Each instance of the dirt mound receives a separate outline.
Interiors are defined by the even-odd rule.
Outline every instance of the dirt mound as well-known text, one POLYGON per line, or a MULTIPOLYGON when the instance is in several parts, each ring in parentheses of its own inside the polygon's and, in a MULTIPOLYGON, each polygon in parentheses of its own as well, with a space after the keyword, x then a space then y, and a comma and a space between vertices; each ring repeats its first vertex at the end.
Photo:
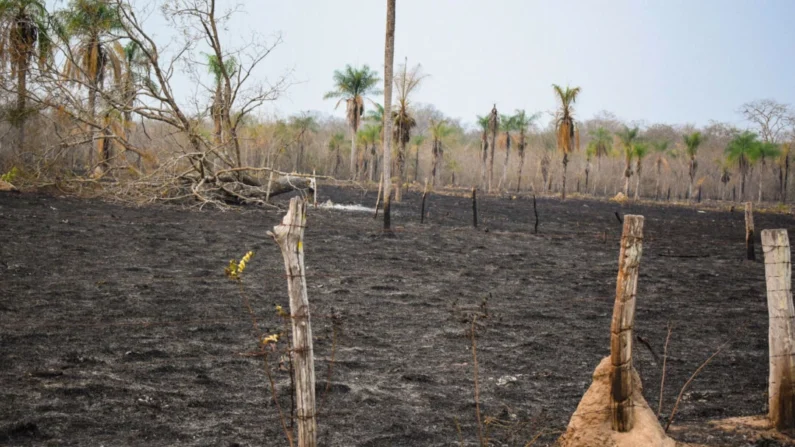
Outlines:
POLYGON ((635 417, 634 429, 626 433, 615 432, 611 429, 610 416, 610 383, 609 379, 610 363, 610 357, 605 357, 594 371, 592 384, 584 395, 570 421, 566 431, 559 441, 559 447, 636 447, 640 446, 673 447, 677 445, 675 441, 667 437, 653 412, 643 397, 640 378, 634 370, 634 378, 633 383, 635 388, 633 393, 635 417))
POLYGON ((628 197, 624 194, 622 192, 618 192, 614 197, 610 199, 610 201, 616 202, 622 205, 626 204, 628 201, 628 197))
POLYGON ((10 183, 3 180, 0 180, 0 191, 17 191, 16 187, 10 183))

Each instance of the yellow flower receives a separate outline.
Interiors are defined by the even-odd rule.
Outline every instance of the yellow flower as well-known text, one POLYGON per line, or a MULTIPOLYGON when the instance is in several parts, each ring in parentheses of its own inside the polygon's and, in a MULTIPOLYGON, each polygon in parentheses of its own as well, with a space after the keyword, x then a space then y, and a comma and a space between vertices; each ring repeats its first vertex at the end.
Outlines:
POLYGON ((277 334, 273 334, 266 337, 262 337, 261 344, 266 345, 272 343, 277 343, 279 339, 279 335, 277 334))

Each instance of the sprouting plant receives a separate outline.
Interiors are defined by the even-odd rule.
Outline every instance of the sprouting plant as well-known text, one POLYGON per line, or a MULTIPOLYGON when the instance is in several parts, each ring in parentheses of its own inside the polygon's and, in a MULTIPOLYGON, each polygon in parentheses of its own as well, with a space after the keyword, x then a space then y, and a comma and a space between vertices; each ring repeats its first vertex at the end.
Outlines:
POLYGON ((255 253, 252 251, 248 251, 239 262, 234 260, 230 260, 229 265, 225 269, 225 273, 228 278, 232 280, 238 281, 242 281, 242 274, 244 271, 248 262, 249 262, 255 253))
POLYGON ((20 172, 20 170, 15 166, 14 166, 6 173, 1 176, 0 175, 0 180, 5 181, 3 182, 13 183, 15 179, 19 176, 20 172))

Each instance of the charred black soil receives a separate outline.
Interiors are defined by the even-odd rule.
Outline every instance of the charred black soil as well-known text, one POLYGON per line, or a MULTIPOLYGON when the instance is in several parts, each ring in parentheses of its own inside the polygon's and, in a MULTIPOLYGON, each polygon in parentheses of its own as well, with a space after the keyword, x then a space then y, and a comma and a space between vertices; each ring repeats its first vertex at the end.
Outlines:
MULTIPOLYGON (((444 446, 477 444, 468 320, 471 312, 488 312, 477 332, 482 407, 494 445, 523 445, 543 431, 536 445, 551 445, 566 425, 591 380, 592 371, 608 351, 621 227, 614 212, 646 216, 637 310, 635 358, 650 406, 657 409, 662 351, 668 322, 673 323, 663 410, 669 413, 680 388, 693 371, 723 343, 731 343, 697 378, 683 398, 672 435, 678 440, 716 446, 763 445, 709 427, 709 420, 765 413, 767 372, 767 314, 761 249, 757 248, 757 262, 745 261, 743 214, 660 206, 625 206, 598 201, 539 199, 540 234, 534 235, 532 199, 480 198, 480 229, 471 229, 471 204, 467 197, 429 195, 427 223, 419 225, 419 195, 411 192, 394 209, 395 237, 385 237, 370 213, 310 208, 305 239, 308 290, 313 314, 319 401, 324 392, 333 339, 337 339, 330 390, 319 416, 320 446, 444 446), (332 315, 339 315, 340 332, 332 338, 332 315)), ((166 206, 131 208, 103 202, 25 194, 0 194, 0 445, 187 445, 191 446, 286 445, 260 360, 240 354, 256 350, 256 338, 236 287, 222 272, 229 260, 255 250, 244 281, 264 330, 274 331, 281 325, 273 306, 287 304, 283 265, 278 247, 265 235, 283 213, 260 210, 190 212, 166 206)), ((375 193, 325 187, 320 199, 373 206, 375 193)), ((756 228, 793 228, 795 219, 786 215, 756 214, 756 228)), ((289 407, 289 381, 284 371, 275 371, 284 406, 289 407)))

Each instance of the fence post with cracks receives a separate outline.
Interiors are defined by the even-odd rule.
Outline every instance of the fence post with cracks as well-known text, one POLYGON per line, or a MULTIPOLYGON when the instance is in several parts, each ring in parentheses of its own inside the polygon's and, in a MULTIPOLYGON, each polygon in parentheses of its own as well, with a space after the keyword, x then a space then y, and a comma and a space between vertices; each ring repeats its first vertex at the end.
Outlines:
POLYGON ((638 270, 642 252, 642 236, 644 217, 637 215, 626 215, 623 224, 616 291, 616 296, 611 326, 611 367, 610 372, 611 394, 610 405, 612 430, 620 432, 626 432, 632 429, 634 422, 633 395, 633 380, 632 347, 638 275, 638 270))
POLYGON ((764 256, 767 299, 769 315, 769 417, 773 425, 779 430, 795 428, 795 398, 793 391, 795 380, 795 330, 793 326, 795 314, 791 289, 791 255, 787 231, 782 229, 775 230, 762 230, 761 235, 762 245, 764 256))
POLYGON ((316 447, 317 428, 315 410, 315 376, 311 324, 305 274, 303 239, 306 217, 306 204, 302 198, 294 197, 290 202, 288 211, 281 224, 276 225, 269 234, 280 247, 284 260, 288 286, 294 352, 295 390, 298 447, 316 447))

